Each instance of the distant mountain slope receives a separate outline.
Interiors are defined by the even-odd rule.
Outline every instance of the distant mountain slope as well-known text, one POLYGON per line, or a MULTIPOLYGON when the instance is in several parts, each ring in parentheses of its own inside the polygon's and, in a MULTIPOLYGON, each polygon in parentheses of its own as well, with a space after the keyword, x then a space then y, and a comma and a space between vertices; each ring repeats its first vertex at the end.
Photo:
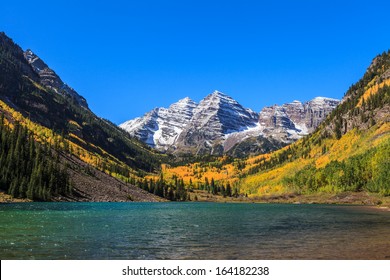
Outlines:
POLYGON ((338 105, 339 101, 335 99, 319 97, 305 103, 297 101, 280 106, 276 105, 264 108, 259 114, 245 108, 232 98, 216 90, 197 104, 188 97, 174 104, 169 109, 157 108, 139 118, 125 122, 119 126, 147 144, 160 150, 178 154, 208 155, 206 154, 218 155, 227 154, 240 157, 256 153, 270 152, 291 143, 313 131, 330 112, 338 105))

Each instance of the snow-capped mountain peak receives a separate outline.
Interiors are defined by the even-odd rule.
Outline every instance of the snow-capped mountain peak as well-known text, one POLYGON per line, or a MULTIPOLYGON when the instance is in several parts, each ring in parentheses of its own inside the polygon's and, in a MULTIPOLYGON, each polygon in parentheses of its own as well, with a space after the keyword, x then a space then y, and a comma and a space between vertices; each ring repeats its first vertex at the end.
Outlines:
POLYGON ((258 115, 251 110, 243 107, 235 100, 229 96, 219 91, 214 91, 213 93, 207 96, 202 100, 194 111, 194 115, 192 121, 194 128, 201 129, 204 127, 214 127, 215 130, 217 126, 221 133, 226 133, 229 131, 238 131, 249 126, 254 126, 257 121, 258 115))
POLYGON ((214 90, 211 94, 208 95, 211 96, 215 96, 224 97, 228 97, 227 95, 218 90, 214 90))
POLYGON ((310 106, 320 106, 318 107, 327 106, 331 106, 339 103, 339 100, 331 98, 321 97, 316 97, 308 102, 312 105, 310 106))
POLYGON ((197 105, 197 103, 188 97, 184 98, 175 103, 171 104, 169 107, 169 109, 176 110, 181 110, 179 109, 188 110, 193 110, 190 108, 195 108, 197 105))
POLYGON ((217 90, 215 90, 215 91, 205 97, 201 102, 210 103, 223 103, 238 104, 238 102, 229 96, 217 90))
POLYGON ((319 97, 304 103, 296 100, 280 106, 276 105, 270 107, 266 107, 258 114, 251 110, 245 108, 228 95, 216 90, 197 103, 187 97, 178 101, 167 108, 158 108, 144 115, 143 117, 128 121, 120 125, 132 135, 137 137, 151 146, 160 150, 180 153, 203 154, 222 154, 247 141, 251 143, 267 143, 268 147, 265 149, 257 147, 249 150, 267 151, 288 144, 313 131, 329 112, 335 108, 339 101, 335 99, 319 97))

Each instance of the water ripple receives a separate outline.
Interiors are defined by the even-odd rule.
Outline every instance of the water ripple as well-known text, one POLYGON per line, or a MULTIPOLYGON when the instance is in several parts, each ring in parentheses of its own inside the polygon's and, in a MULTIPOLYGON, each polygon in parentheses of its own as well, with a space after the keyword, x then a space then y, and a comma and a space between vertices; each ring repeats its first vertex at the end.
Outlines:
POLYGON ((316 205, 228 204, 200 203, 25 203, 0 205, 0 259, 341 259, 385 259, 390 250, 390 213, 369 211, 360 207, 348 207, 316 205))

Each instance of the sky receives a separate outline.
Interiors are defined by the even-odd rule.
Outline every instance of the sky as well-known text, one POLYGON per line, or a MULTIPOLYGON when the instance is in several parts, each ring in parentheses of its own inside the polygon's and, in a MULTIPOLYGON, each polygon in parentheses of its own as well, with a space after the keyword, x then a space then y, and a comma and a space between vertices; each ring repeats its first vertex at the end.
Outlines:
POLYGON ((72 0, 46 1, 3 1, 0 5, 0 31, 3 31, 24 49, 30 48, 39 56, 68 84, 86 98, 91 109, 99 116, 119 124, 127 120, 140 116, 156 107, 165 107, 187 96, 198 102, 216 89, 232 97, 244 106, 259 112, 263 107, 297 100, 306 101, 318 96, 323 96, 341 99, 350 86, 362 76, 374 57, 390 48, 390 23, 389 19, 390 1, 367 1, 309 1, 215 0, 150 0, 134 1, 128 0, 92 1, 72 0))

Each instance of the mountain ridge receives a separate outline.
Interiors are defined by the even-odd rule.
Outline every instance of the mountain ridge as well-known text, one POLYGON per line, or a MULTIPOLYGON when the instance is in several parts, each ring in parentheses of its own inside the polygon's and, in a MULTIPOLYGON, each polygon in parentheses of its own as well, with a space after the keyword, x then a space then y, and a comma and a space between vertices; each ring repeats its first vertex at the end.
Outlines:
POLYGON ((75 100, 76 103, 83 107, 88 109, 88 105, 86 99, 80 95, 72 88, 63 82, 59 76, 38 56, 30 49, 28 49, 23 53, 25 58, 32 67, 33 70, 39 75, 41 84, 59 94, 67 95, 68 96, 75 100))
POLYGON ((138 138, 150 146, 164 152, 179 154, 191 154, 200 155, 211 154, 215 155, 230 154, 240 156, 245 156, 251 153, 262 152, 268 152, 289 144, 314 130, 321 122, 337 105, 340 101, 332 98, 318 97, 303 103, 299 101, 278 105, 263 108, 261 112, 257 113, 240 105, 237 101, 222 92, 216 90, 204 98, 198 104, 187 97, 172 105, 179 103, 183 100, 191 100, 191 105, 185 113, 178 111, 176 117, 180 119, 179 123, 175 122, 171 123, 170 109, 156 108, 142 116, 118 125, 131 135, 138 138), (171 133, 165 133, 168 127, 174 127, 175 131, 171 133), (242 149, 247 151, 237 152, 242 149))

